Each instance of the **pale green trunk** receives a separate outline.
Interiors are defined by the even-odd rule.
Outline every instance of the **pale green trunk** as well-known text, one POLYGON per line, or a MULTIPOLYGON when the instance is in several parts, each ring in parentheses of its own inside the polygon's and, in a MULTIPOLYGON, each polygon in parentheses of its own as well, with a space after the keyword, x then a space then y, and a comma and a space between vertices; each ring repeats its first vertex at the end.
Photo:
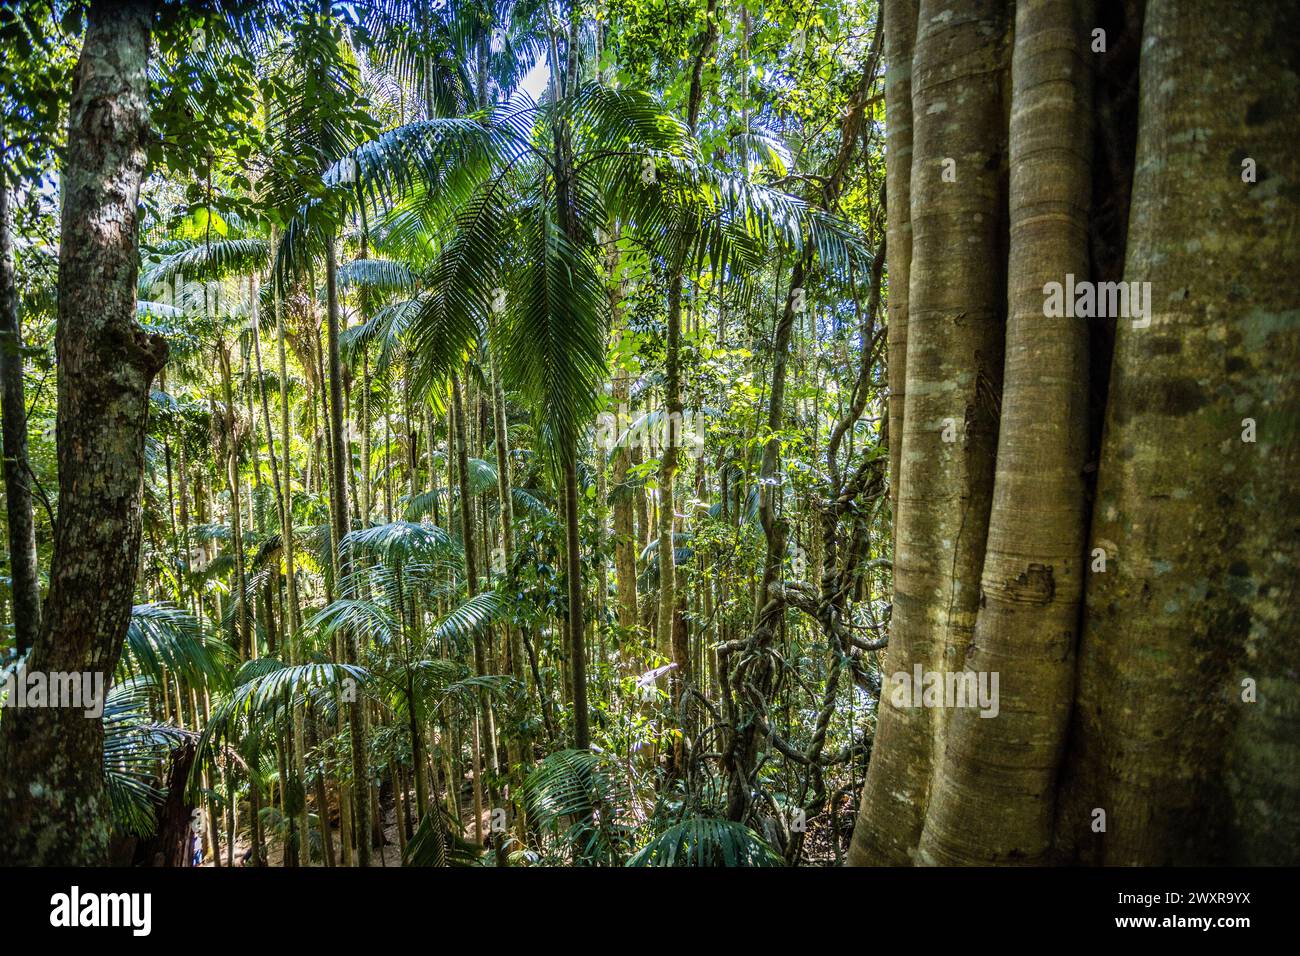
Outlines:
POLYGON ((1295 864, 1300 856, 1300 687, 1294 663, 1300 557, 1300 316, 1295 293, 1296 237, 1300 235, 1300 158, 1294 146, 1300 87, 1282 64, 1293 58, 1300 13, 1295 2, 1248 5, 1220 0, 1185 3, 1152 0, 1146 12, 1141 70, 1141 117, 1124 279, 1152 284, 1150 325, 1120 318, 1090 545, 1106 554, 1105 570, 1089 575, 1080 659, 1073 763, 1057 827, 1064 848, 1085 861, 1116 865, 1211 863, 1295 864), (1247 158, 1255 164, 1255 182, 1242 181, 1247 158), (1095 829, 1098 810, 1105 812, 1105 832, 1095 829))
POLYGON ((1075 640, 1086 568, 1084 558, 1087 506, 1084 471, 1088 440, 1088 319, 1044 316, 1044 285, 1088 275, 1087 219, 1091 182, 1091 3, 1086 0, 1019 0, 1016 10, 1010 149, 1008 296, 1004 383, 995 484, 974 640, 964 664, 980 681, 999 675, 997 710, 968 705, 953 710, 936 790, 932 794, 920 850, 921 862, 945 864, 1040 864, 1052 841, 1055 780, 1065 739, 1073 681, 1075 640))

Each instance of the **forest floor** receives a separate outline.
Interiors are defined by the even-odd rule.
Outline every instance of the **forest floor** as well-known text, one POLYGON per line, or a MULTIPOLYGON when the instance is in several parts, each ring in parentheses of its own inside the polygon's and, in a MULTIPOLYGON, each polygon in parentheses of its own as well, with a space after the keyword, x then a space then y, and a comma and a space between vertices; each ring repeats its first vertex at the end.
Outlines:
MULTIPOLYGON (((402 867, 401 845, 398 833, 397 811, 395 805, 383 809, 383 825, 384 847, 373 846, 371 867, 402 867)), ((463 794, 461 819, 462 827, 461 837, 468 842, 473 842, 475 837, 473 815, 470 805, 470 793, 463 794)), ((267 865, 272 868, 282 867, 284 850, 282 842, 276 840, 265 840, 267 865)), ((245 832, 236 836, 234 856, 235 866, 241 867, 251 845, 245 832)), ((339 860, 341 842, 340 831, 336 821, 332 819, 330 830, 335 849, 335 860, 339 860)), ((482 822, 483 832, 487 834, 490 824, 489 813, 485 811, 482 822)), ((213 860, 206 856, 200 866, 213 867, 213 860)), ((313 860, 308 866, 321 868, 324 864, 321 860, 313 860)), ((220 866, 226 866, 227 855, 223 849, 220 866)), ((415 800, 414 791, 407 794, 408 801, 413 805, 415 800)))
MULTIPOLYGON (((831 867, 841 865, 853 826, 853 803, 845 796, 835 819, 829 814, 818 815, 809 821, 803 849, 804 866, 831 867), (840 853, 836 853, 836 826, 839 831, 840 853)), ((384 847, 372 847, 371 867, 402 867, 396 807, 390 806, 384 809, 383 820, 384 847)), ((475 835, 470 794, 467 790, 462 799, 462 840, 473 843, 475 835)), ((267 840, 267 867, 276 868, 283 867, 283 844, 277 840, 267 840)), ((246 835, 242 834, 236 838, 234 859, 236 867, 242 866, 250 845, 246 835)), ((339 827, 332 820, 331 831, 337 861, 339 857, 341 842, 339 827)), ((485 811, 482 822, 483 832, 488 833, 490 825, 490 811, 485 811)), ((212 858, 205 858, 201 866, 213 867, 212 858)), ((323 867, 323 861, 313 860, 308 866, 323 867)), ((220 865, 225 867, 227 856, 223 851, 220 865)), ((409 801, 414 804, 414 792, 407 794, 409 801)))

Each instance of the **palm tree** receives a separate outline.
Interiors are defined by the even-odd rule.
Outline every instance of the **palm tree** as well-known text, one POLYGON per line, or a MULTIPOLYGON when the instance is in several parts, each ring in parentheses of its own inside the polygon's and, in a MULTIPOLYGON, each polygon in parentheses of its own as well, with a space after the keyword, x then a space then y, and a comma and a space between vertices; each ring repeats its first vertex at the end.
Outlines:
POLYGON ((354 5, 365 45, 373 65, 386 71, 399 89, 415 89, 426 118, 461 116, 508 98, 545 50, 546 0, 462 0, 434 5, 414 0, 364 0, 354 5))
MULTIPOLYGON (((201 238, 172 245, 146 275, 153 282, 184 273, 210 281, 247 279, 250 328, 242 332, 246 382, 254 358, 280 517, 280 556, 289 572, 290 604, 285 646, 258 662, 246 661, 219 716, 234 730, 226 768, 246 762, 256 847, 263 739, 290 740, 295 764, 315 745, 295 728, 251 721, 253 684, 288 670, 305 684, 286 706, 256 697, 282 720, 314 700, 312 715, 336 715, 328 699, 352 667, 413 678, 415 662, 442 659, 412 644, 396 655, 371 656, 387 639, 355 617, 339 613, 335 627, 316 616, 300 630, 293 564, 296 549, 291 488, 283 303, 305 286, 313 307, 322 273, 329 357, 317 380, 328 378, 329 531, 324 549, 328 606, 337 611, 383 591, 384 575, 410 581, 412 573, 365 547, 350 517, 348 484, 353 458, 343 433, 343 358, 350 341, 380 344, 380 358, 402 363, 421 400, 458 402, 460 382, 491 374, 503 539, 510 540, 512 503, 502 381, 510 381, 531 408, 543 451, 563 500, 574 744, 588 748, 579 477, 605 368, 610 303, 604 270, 610 234, 637 267, 679 274, 710 260, 715 276, 753 262, 756 248, 778 244, 816 252, 831 270, 861 253, 847 228, 790 197, 706 167, 688 129, 647 94, 582 81, 584 31, 576 15, 557 25, 547 9, 520 4, 481 8, 462 23, 447 15, 436 29, 456 39, 460 59, 488 51, 489 71, 469 70, 463 98, 425 104, 425 117, 379 135, 358 108, 366 65, 322 7, 283 35, 263 37, 271 145, 256 186, 267 219, 214 238, 210 211, 201 238), (255 316, 269 308, 276 311, 285 474, 280 483, 255 316), (504 96, 532 49, 548 53, 554 82, 540 103, 504 96), (496 62, 492 26, 509 17, 522 24, 512 57, 496 62), (361 218, 361 258, 340 263, 339 240, 351 215, 361 218), (338 671, 311 670, 332 663, 307 651, 311 638, 338 639, 338 671), (353 334, 344 328, 344 297, 355 287, 364 322, 353 334), (259 293, 256 278, 271 261, 272 279, 259 293), (443 117, 440 112, 468 109, 471 116, 443 117)), ((234 361, 215 334, 221 372, 225 478, 231 493, 230 561, 236 578, 226 616, 237 625, 246 657, 258 654, 257 572, 244 566, 260 538, 242 533, 234 361)), ((362 865, 369 857, 367 707, 379 706, 374 696, 349 708, 356 829, 362 865)), ((464 570, 458 594, 486 607, 496 595, 478 589, 470 492, 472 466, 465 437, 456 435, 464 570)), ((414 751, 420 712, 431 713, 409 679, 389 711, 404 707, 414 751)), ((467 687, 479 699, 490 667, 479 645, 467 687)), ((512 670, 520 677, 523 655, 511 641, 512 670)), ((144 311, 162 317, 172 305, 157 301, 144 311)), ((253 429, 252 389, 245 389, 253 429)), ((482 630, 465 632, 478 646, 482 630)))
MULTIPOLYGON (((265 199, 274 209, 292 210, 318 189, 322 172, 343 159, 373 126, 363 109, 357 55, 338 22, 332 19, 330 0, 325 0, 305 19, 292 25, 283 50, 276 107, 270 120, 277 137, 276 160, 267 177, 265 199)), ((344 442, 341 348, 342 321, 337 278, 337 235, 341 224, 335 204, 307 199, 313 213, 310 224, 313 259, 323 260, 325 280, 328 392, 328 445, 330 452, 330 510, 333 541, 340 542, 350 529, 348 482, 351 454, 344 442)), ((370 778, 366 768, 366 719, 362 702, 348 708, 352 745, 355 827, 359 864, 367 867, 370 857, 370 778)), ((346 550, 334 548, 334 580, 343 588, 350 580, 346 550)), ((353 636, 344 632, 340 637, 345 658, 354 664, 360 653, 353 636)), ((273 288, 278 297, 290 291, 282 273, 273 288)), ((314 274, 314 261, 304 261, 298 275, 314 274)))

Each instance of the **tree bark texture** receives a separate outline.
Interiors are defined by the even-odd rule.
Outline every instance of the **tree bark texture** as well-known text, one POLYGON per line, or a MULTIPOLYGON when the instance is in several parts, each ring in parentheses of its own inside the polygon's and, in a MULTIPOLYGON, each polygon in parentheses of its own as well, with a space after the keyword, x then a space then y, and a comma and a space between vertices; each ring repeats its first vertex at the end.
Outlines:
MULTIPOLYGON (((57 435, 60 484, 59 509, 47 604, 28 664, 28 671, 103 673, 106 684, 117 664, 132 606, 141 532, 141 495, 149 385, 166 360, 166 343, 141 331, 135 320, 137 269, 137 198, 145 166, 150 8, 146 3, 106 2, 92 4, 70 107, 67 156, 63 177, 56 352, 59 365, 57 435)), ((73 708, 12 709, 0 724, 0 863, 94 865, 106 862, 110 827, 102 774, 103 732, 100 720, 73 708)))

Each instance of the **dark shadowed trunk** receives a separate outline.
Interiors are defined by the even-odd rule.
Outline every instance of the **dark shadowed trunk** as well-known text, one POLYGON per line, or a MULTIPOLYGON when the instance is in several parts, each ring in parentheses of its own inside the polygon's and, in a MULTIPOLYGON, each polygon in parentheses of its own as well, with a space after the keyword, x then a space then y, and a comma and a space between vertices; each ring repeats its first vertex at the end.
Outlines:
MULTIPOLYGON (((13 607, 17 652, 21 655, 33 645, 39 625, 40 599, 30 477, 28 469, 26 410, 23 375, 22 336, 19 316, 8 182, 0 180, 0 402, 3 406, 3 474, 6 499, 13 607)), ((0 155, 4 149, 3 131, 0 127, 0 155)))
POLYGON ((586 689, 587 685, 583 614, 579 524, 579 494, 577 474, 577 449, 571 447, 565 450, 562 465, 562 475, 564 483, 566 534, 566 571, 568 606, 566 621, 572 674, 574 714, 574 745, 579 749, 588 749, 590 742, 586 689))
POLYGON ((193 741, 186 741, 172 753, 166 783, 166 795, 156 814, 156 829, 154 833, 137 844, 134 855, 133 865, 177 868, 192 866, 191 840, 192 836, 192 816, 195 806, 187 796, 187 780, 196 755, 196 747, 193 741))
MULTIPOLYGON (((467 596, 472 599, 478 592, 478 556, 476 544, 473 498, 469 484, 467 412, 458 375, 453 375, 451 383, 452 410, 454 422, 454 434, 448 438, 454 445, 455 474, 458 484, 461 537, 465 560, 467 596)), ((483 840, 482 825, 484 763, 481 729, 488 724, 489 714, 486 700, 478 694, 478 716, 472 729, 473 790, 475 810, 475 837, 480 844, 483 840)), ((486 649, 481 631, 476 629, 473 636, 473 649, 475 674, 481 677, 487 675, 486 649)))

